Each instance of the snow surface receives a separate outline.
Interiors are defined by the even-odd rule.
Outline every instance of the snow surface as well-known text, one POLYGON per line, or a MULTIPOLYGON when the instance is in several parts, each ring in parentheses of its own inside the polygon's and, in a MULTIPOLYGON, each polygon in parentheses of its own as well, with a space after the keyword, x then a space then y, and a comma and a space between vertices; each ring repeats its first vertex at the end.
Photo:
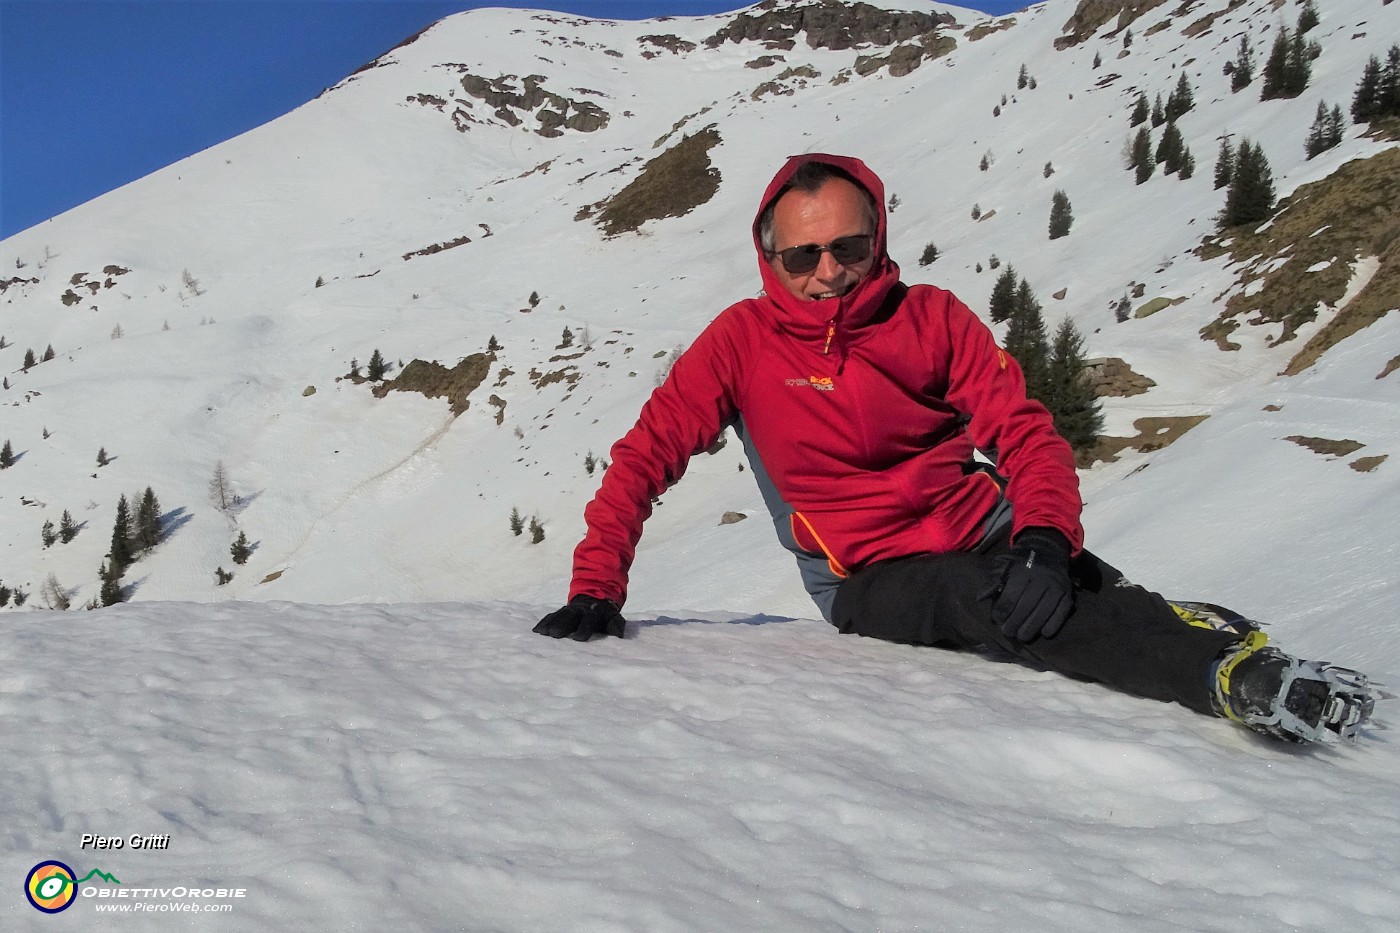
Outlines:
MULTIPOLYGON (((1306 95, 1284 102, 1231 93, 1221 69, 1247 31, 1261 63, 1278 22, 1296 19, 1296 5, 1248 0, 1194 40, 1181 30, 1226 0, 1148 11, 1126 56, 1111 24, 1079 47, 1053 50, 1074 0, 1050 0, 901 79, 879 73, 832 84, 865 50, 792 50, 769 68, 744 67, 768 50, 752 43, 702 46, 728 16, 630 23, 491 9, 454 16, 293 113, 0 243, 2 276, 27 279, 0 296, 0 440, 11 439, 19 461, 0 475, 0 579, 31 594, 26 607, 0 609, 1 876, 13 884, 0 929, 52 929, 72 920, 101 929, 840 930, 1393 930, 1400 926, 1400 743, 1377 727, 1358 746, 1300 752, 1191 713, 985 658, 843 638, 817 620, 734 444, 696 459, 650 520, 631 576, 628 640, 556 644, 528 631, 566 595, 572 549, 598 478, 583 469, 631 425, 668 351, 689 342, 721 307, 759 287, 747 231, 759 192, 784 155, 808 149, 859 154, 901 199, 891 217, 892 251, 910 281, 935 281, 985 309, 995 254, 1032 282, 1051 326, 1071 312, 1093 356, 1120 356, 1158 383, 1149 393, 1104 403, 1110 434, 1146 416, 1210 415, 1173 445, 1081 472, 1089 545, 1137 581, 1175 597, 1212 599, 1266 621, 1278 644, 1400 682, 1400 403, 1386 366, 1400 354, 1400 314, 1386 316, 1295 377, 1277 375, 1332 311, 1277 348, 1278 327, 1241 326, 1230 354, 1197 336, 1239 286, 1235 265, 1192 255, 1222 202, 1210 168, 1223 133, 1262 143, 1281 195, 1385 146, 1350 127, 1344 144, 1308 162, 1302 143, 1319 98, 1345 104, 1365 62, 1400 36, 1400 4, 1347 0, 1319 4, 1321 54, 1306 95), (661 148, 713 121, 725 140, 710 153, 723 182, 710 204, 609 241, 575 215, 628 182, 661 148), (142 885, 246 886, 230 914, 108 919, 86 901, 51 919, 24 903, 18 882, 45 857, 142 885), (467 133, 416 94, 462 99, 460 67, 482 76, 544 74, 548 90, 598 102, 613 116, 605 131, 546 139, 494 120, 479 100, 467 133), (46 611, 38 590, 52 572, 78 607, 94 597, 118 497, 150 484, 166 508, 167 540, 128 570, 126 605, 90 613, 46 611), (1180 119, 1197 175, 1136 184, 1119 160, 1136 91, 1168 94, 1186 68, 1198 107, 1180 119), (341 381, 353 358, 460 360, 496 336, 503 346, 467 411, 454 420, 443 402, 341 381), (81 851, 80 834, 171 834, 166 851, 81 851), (1110 308, 1134 283, 1180 304, 1117 325, 1110 308), (229 516, 210 507, 205 486, 221 460, 245 503, 229 516), (1050 196, 1067 191, 1077 219, 1070 237, 1046 240, 1050 196), (68 509, 82 529, 70 544, 41 549, 38 528, 68 509), (822 73, 782 95, 751 96, 758 85, 804 63, 822 73), (669 32, 699 45, 646 60, 638 37, 669 32), (1313 453, 1289 436, 1355 440, 1364 447, 1346 457, 1313 453), (542 544, 508 534, 512 506, 545 524, 542 544), (228 546, 241 530, 257 545, 247 566, 232 566, 228 546), (402 254, 465 235, 471 244, 405 262, 402 254), (559 346, 564 326, 594 338, 580 357, 559 346), (23 373, 23 351, 53 344, 58 357, 23 373), (913 261, 932 240, 942 256, 926 269, 913 261), (570 365, 577 384, 538 379, 570 365), (1015 89, 1022 62, 1039 86, 1015 89), (754 519, 719 526, 725 510, 754 519)), ((1343 305, 1378 273, 1375 259, 1358 256, 1343 305)), ((965 27, 991 17, 911 0, 888 7, 951 10, 965 27)))
MULTIPOLYGON (((0 775, 6 815, 4 870, 17 884, 33 862, 58 856, 81 874, 100 867, 129 887, 244 887, 230 914, 105 916, 86 898, 59 918, 100 930, 1002 930, 1393 930, 1400 911, 1400 748, 1391 740, 1313 752, 1283 747, 1226 723, 1010 663, 836 635, 823 621, 707 612, 634 618, 627 637, 581 645, 531 634, 538 607, 508 603, 408 604, 387 607, 228 602, 212 605, 140 602, 93 614, 15 614, 0 648, 0 703, 10 764, 0 775), (173 835, 168 851, 78 852, 80 833, 173 835)), ((15 898, 0 908, 0 928, 50 930, 60 925, 15 898)))

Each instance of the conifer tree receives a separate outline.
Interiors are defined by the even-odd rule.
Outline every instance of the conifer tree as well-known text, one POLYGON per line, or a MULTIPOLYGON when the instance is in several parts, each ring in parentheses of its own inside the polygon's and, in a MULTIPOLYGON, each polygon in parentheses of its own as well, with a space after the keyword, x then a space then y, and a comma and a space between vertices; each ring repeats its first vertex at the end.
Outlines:
POLYGON ((532 516, 529 523, 529 528, 531 535, 531 544, 537 544, 543 541, 545 537, 544 529, 537 516, 532 516))
POLYGON ((1004 345, 1007 352, 1019 363, 1025 377, 1028 395, 1037 399, 1045 398, 1049 351, 1040 305, 1027 281, 1022 279, 1017 287, 1015 308, 1009 322, 1004 345))
POLYGON ((1170 123, 1194 108, 1194 97, 1192 89, 1184 71, 1180 75, 1176 86, 1172 93, 1169 97, 1165 109, 1166 120, 1170 123))
POLYGON ((1147 121, 1150 114, 1150 108, 1145 93, 1140 92, 1130 115, 1130 127, 1135 127, 1147 121))
POLYGON ((1162 166, 1164 174, 1174 173, 1178 168, 1181 153, 1184 143, 1174 121, 1169 121, 1167 124, 1155 153, 1155 159, 1162 166))
POLYGON ((1049 238, 1053 240, 1069 235, 1073 220, 1073 216, 1070 202, 1064 191, 1057 189, 1052 197, 1052 204, 1049 221, 1049 238))
POLYGON ((240 534, 230 548, 231 556, 235 564, 241 565, 245 564, 252 552, 252 548, 246 537, 244 532, 240 530, 240 534))
POLYGON ((1221 146, 1217 159, 1214 177, 1214 186, 1217 190, 1230 184, 1233 178, 1235 159, 1235 151, 1227 137, 1222 139, 1221 146))
POLYGON ((1254 74, 1254 65, 1252 55, 1252 51, 1247 34, 1241 34, 1237 56, 1233 63, 1233 68, 1231 76, 1231 93, 1237 92, 1248 86, 1252 82, 1254 74))
POLYGON ((135 559, 131 547, 131 520, 127 497, 123 494, 119 499, 111 540, 110 554, 111 572, 119 579, 126 569, 135 559))
POLYGON ((1292 44, 1289 32, 1286 26, 1281 25, 1272 46, 1263 68, 1263 86, 1260 99, 1267 100, 1283 95, 1281 90, 1286 84, 1289 52, 1292 44))
POLYGON ((1388 52, 1386 61, 1381 71, 1377 94, 1377 115, 1381 117, 1391 117, 1400 116, 1400 45, 1392 45, 1388 52))
POLYGON ((78 530, 76 525, 73 520, 69 511, 65 510, 62 514, 59 529, 59 533, 60 541, 65 544, 70 542, 76 535, 78 530))
POLYGON ((1114 306, 1114 315, 1117 322, 1122 323, 1127 321, 1131 312, 1131 302, 1126 292, 1114 306))
POLYGON ((1100 67, 1102 63, 1102 59, 1100 53, 1096 52, 1093 61, 1092 67, 1096 69, 1100 67))
POLYGON ((1156 95, 1151 115, 1151 124, 1153 128, 1160 127, 1167 119, 1160 92, 1156 95))
POLYGON ((46 520, 41 529, 41 538, 44 548, 50 548, 57 540, 57 535, 53 524, 51 520, 46 520))
POLYGON ((41 358, 41 361, 52 361, 55 357, 55 352, 51 344, 49 344, 41 358))
POLYGON ((1139 128, 1132 147, 1132 166, 1136 171, 1136 184, 1141 185, 1150 178, 1155 169, 1155 162, 1152 147, 1150 134, 1146 126, 1139 128))
POLYGON ((919 260, 919 266, 927 266, 936 261, 940 254, 938 249, 933 242, 929 242, 925 247, 919 260))
POLYGON ((1017 89, 1025 89, 1028 82, 1028 74, 1026 64, 1021 64, 1017 81, 1017 89))
POLYGON ((1194 158, 1188 147, 1183 142, 1177 171, 1179 180, 1185 180, 1190 178, 1194 175, 1195 163, 1194 158))
POLYGON ((238 497, 234 493, 222 461, 216 462, 211 478, 208 484, 208 491, 211 503, 219 510, 226 512, 238 503, 238 497))
POLYGON ((524 520, 519 511, 518 507, 513 507, 510 514, 509 521, 509 526, 514 536, 520 536, 524 529, 524 520))
POLYGON ((159 543, 161 535, 160 507, 152 488, 147 486, 138 507, 132 536, 135 550, 147 550, 159 543))
POLYGON ((13 465, 15 460, 10 440, 6 439, 2 447, 0 445, 0 469, 6 469, 13 465))
POLYGON ((37 364, 32 348, 27 348, 23 360, 22 371, 27 372, 37 364))
POLYGON ((1261 147, 1246 140, 1242 141, 1237 152, 1234 176, 1227 193, 1226 205, 1221 217, 1221 228, 1262 222, 1272 214, 1275 200, 1271 169, 1261 147))
POLYGON ((1000 323, 1009 319, 1015 310, 1016 302, 1016 292, 1018 277, 1012 265, 1008 264, 994 284, 991 294, 989 306, 989 317, 995 323, 1000 323))
POLYGON ((1340 105, 1338 104, 1333 106, 1328 115, 1326 133, 1329 143, 1329 148, 1339 145, 1344 140, 1346 123, 1340 105))
POLYGON ((1378 101, 1382 70, 1380 60, 1375 56, 1371 56, 1364 70, 1354 94, 1350 112, 1354 123, 1366 123, 1374 119, 1379 113, 1378 101))
POLYGON ((8 605, 13 591, 7 586, 0 582, 0 608, 8 605))
POLYGON ((1313 0, 1304 0, 1303 6, 1299 14, 1296 30, 1299 35, 1304 34, 1319 24, 1319 17, 1315 6, 1313 0))
POLYGON ((373 381, 383 379, 387 371, 387 364, 378 348, 375 348, 373 352, 368 364, 367 371, 367 378, 373 381))
POLYGON ((105 466, 111 461, 104 447, 100 447, 96 459, 97 465, 101 467, 105 466))
POLYGON ((1047 406, 1051 412, 1057 432, 1077 451, 1087 449, 1095 443, 1103 425, 1101 404, 1091 388, 1082 377, 1085 365, 1082 336, 1067 315, 1058 327, 1049 362, 1047 406))

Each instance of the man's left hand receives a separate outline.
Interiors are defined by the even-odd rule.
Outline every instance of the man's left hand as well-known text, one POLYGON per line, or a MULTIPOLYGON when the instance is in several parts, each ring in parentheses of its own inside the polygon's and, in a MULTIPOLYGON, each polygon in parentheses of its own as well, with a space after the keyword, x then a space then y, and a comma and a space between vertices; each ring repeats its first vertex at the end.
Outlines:
POLYGON ((993 598, 992 619, 1009 639, 1028 643, 1038 637, 1050 638, 1059 632, 1072 610, 1074 601, 1073 586, 1069 573, 1070 545, 1064 535, 1056 529, 1033 527, 1021 531, 1007 554, 996 559, 990 585, 980 598, 993 598))

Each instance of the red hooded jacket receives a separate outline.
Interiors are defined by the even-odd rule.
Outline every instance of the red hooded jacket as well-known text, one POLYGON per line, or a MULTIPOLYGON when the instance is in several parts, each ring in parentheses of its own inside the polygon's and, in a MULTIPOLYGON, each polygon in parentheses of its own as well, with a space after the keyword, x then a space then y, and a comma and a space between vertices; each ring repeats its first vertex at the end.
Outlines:
POLYGON ((711 446, 726 427, 735 426, 744 442, 782 542, 797 555, 808 589, 826 613, 831 600, 818 597, 852 571, 884 559, 973 548, 1003 492, 989 473, 969 469, 974 449, 997 452, 997 470, 1009 480, 1004 492, 1014 508, 1014 533, 1030 525, 1056 528, 1077 552, 1082 547, 1081 504, 1071 448, 1056 433, 1046 408, 1027 397, 1019 364, 997 346, 989 329, 953 294, 933 286, 900 284, 898 266, 888 257, 883 184, 861 161, 849 157, 809 154, 790 158, 765 190, 758 217, 802 164, 817 160, 844 170, 872 195, 878 216, 874 265, 857 287, 839 298, 803 301, 785 290, 764 255, 755 218, 754 237, 765 294, 729 306, 703 331, 644 406, 634 427, 613 446, 600 489, 585 511, 587 534, 575 550, 571 597, 582 594, 625 602, 628 572, 653 498, 681 477, 691 456, 711 446))

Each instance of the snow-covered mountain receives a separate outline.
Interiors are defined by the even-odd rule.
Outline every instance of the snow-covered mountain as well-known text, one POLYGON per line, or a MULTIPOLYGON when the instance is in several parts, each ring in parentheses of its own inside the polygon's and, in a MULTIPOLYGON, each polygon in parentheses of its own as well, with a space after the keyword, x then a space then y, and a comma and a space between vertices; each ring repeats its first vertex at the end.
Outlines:
POLYGON ((697 458, 646 526, 625 611, 641 635, 600 652, 529 636, 529 621, 560 604, 597 476, 585 467, 628 428, 672 355, 724 307, 760 287, 748 231, 760 192, 785 155, 810 149, 861 156, 891 193, 891 251, 910 281, 938 282, 983 312, 1000 266, 1014 265, 1040 296, 1049 326, 1072 315, 1092 357, 1119 358, 1156 385, 1106 402, 1107 432, 1138 444, 1081 472, 1089 546, 1155 590, 1224 603, 1269 622, 1278 641, 1300 653, 1399 675, 1400 345, 1393 201, 1395 144, 1348 123, 1341 144, 1308 160, 1303 145, 1320 100, 1347 110, 1364 65, 1400 37, 1400 3, 1325 0, 1309 87, 1297 98, 1260 101, 1261 78, 1235 94, 1226 68, 1247 36, 1258 68, 1301 4, 1271 0, 1049 1, 1000 19, 939 3, 881 0, 875 6, 771 2, 726 15, 620 23, 516 10, 478 10, 445 19, 291 113, 0 243, 0 435, 16 458, 0 475, 0 581, 30 598, 6 607, 0 706, 19 738, 6 871, 73 848, 80 832, 183 832, 172 862, 129 862, 137 876, 253 877, 267 896, 222 928, 341 927, 368 916, 411 929, 1001 929, 1015 922, 1043 929, 1389 929, 1400 908, 1391 883, 1400 846, 1396 748, 1377 731, 1368 746, 1319 758, 1291 756, 1223 722, 982 660, 837 638, 816 616, 772 530, 736 442, 697 458), (126 572, 127 606, 90 613, 39 613, 50 574, 76 609, 96 597, 118 500, 151 486, 162 501, 166 538, 126 572), (1212 184, 1216 154, 1225 138, 1261 144, 1288 212, 1204 250, 1226 195, 1212 184), (1124 163, 1134 99, 1170 95, 1184 73, 1195 105, 1177 121, 1197 169, 1137 182, 1124 163), (378 349, 414 391, 384 391, 348 373, 378 349), (1298 359, 1329 324, 1364 306, 1369 327, 1298 359), (1069 237, 1047 239, 1051 196, 1068 194, 1075 218, 1069 237), (43 547, 40 527, 69 511, 79 528, 72 542, 43 547), (220 511, 207 488, 220 463, 239 504, 220 511), (511 509, 542 523, 544 541, 510 533, 511 509), (629 205, 654 218, 609 236, 629 205), (228 553, 240 531, 256 546, 242 567, 228 553), (885 822, 910 798, 909 834, 885 822), (942 893, 956 888, 993 906, 972 909, 942 893), (1020 890, 1009 915, 994 906, 1007 887, 1020 890), (78 775, 58 766, 70 754, 93 766, 78 775), (1292 890, 1329 880, 1320 902, 1292 890), (433 895, 433 880, 480 896, 433 895), (733 619, 777 625, 668 625, 733 619), (1247 791, 1286 775, 1288 790, 1247 791), (281 795, 276 819, 257 801, 281 795))

